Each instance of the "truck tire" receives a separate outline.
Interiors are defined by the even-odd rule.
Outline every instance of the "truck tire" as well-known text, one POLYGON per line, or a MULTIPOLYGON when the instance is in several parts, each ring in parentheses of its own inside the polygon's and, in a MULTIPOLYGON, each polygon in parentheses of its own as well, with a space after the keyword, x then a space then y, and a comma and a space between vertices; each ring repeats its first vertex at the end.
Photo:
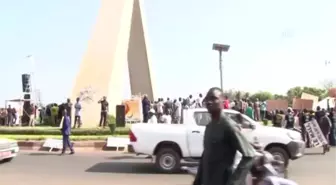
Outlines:
POLYGON ((272 147, 267 150, 267 151, 273 155, 276 159, 283 161, 285 168, 287 168, 289 163, 289 156, 286 150, 281 147, 272 147))
POLYGON ((174 173, 178 172, 181 168, 181 158, 179 154, 174 149, 166 148, 161 148, 163 149, 159 149, 158 153, 156 155, 155 164, 157 169, 164 173, 174 173))
POLYGON ((11 162, 13 159, 13 157, 9 158, 3 159, 3 162, 11 162))

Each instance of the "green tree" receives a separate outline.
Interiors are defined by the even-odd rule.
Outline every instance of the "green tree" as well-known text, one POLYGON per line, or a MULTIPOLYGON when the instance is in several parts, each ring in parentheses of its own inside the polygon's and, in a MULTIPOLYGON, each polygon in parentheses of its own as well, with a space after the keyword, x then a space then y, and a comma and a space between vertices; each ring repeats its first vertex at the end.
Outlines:
POLYGON ((293 98, 300 98, 302 94, 303 90, 300 86, 295 86, 297 87, 290 88, 287 92, 287 99, 290 105, 292 102, 293 98))
POLYGON ((325 98, 325 96, 328 91, 326 89, 322 89, 313 87, 303 87, 302 93, 303 92, 319 97, 319 100, 323 100, 321 99, 325 98))
POLYGON ((268 100, 273 99, 273 94, 269 92, 265 91, 260 91, 256 93, 252 95, 251 95, 249 99, 252 101, 256 101, 256 99, 259 99, 259 101, 264 101, 268 100))
POLYGON ((250 95, 250 93, 249 92, 245 92, 243 98, 248 99, 249 99, 250 95))
POLYGON ((277 100, 278 99, 283 100, 287 100, 287 96, 279 94, 275 94, 274 93, 273 98, 277 100))
POLYGON ((326 95, 327 94, 327 90, 326 89, 322 89, 314 87, 310 87, 304 86, 306 87, 295 86, 297 87, 290 88, 287 92, 287 99, 290 105, 292 104, 293 98, 301 98, 301 96, 303 92, 319 97, 319 100, 323 99, 326 95))
POLYGON ((242 92, 241 91, 237 91, 235 96, 235 100, 236 98, 238 100, 242 98, 242 92))
POLYGON ((234 90, 231 89, 229 90, 224 91, 224 95, 226 96, 231 100, 235 99, 236 93, 234 90))

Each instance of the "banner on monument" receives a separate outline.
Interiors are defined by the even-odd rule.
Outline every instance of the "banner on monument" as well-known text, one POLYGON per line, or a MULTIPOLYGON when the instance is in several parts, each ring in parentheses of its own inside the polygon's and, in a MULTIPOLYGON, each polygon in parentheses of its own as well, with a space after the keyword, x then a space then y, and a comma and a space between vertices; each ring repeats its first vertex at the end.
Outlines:
POLYGON ((267 100, 266 103, 267 107, 267 111, 281 110, 286 111, 288 108, 288 102, 285 100, 267 100))
POLYGON ((305 128, 307 133, 310 140, 310 145, 313 147, 320 147, 328 143, 321 130, 316 120, 311 120, 313 121, 306 122, 304 125, 305 128))
POLYGON ((140 122, 142 119, 142 102, 140 97, 135 97, 133 98, 128 100, 124 100, 123 103, 124 106, 125 104, 125 116, 126 122, 140 122))

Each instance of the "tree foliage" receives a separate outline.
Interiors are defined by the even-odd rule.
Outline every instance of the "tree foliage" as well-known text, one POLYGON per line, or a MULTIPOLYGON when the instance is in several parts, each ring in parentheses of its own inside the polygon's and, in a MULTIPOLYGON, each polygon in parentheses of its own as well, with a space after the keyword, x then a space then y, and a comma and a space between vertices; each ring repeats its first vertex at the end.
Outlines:
POLYGON ((335 84, 328 84, 323 87, 325 88, 308 87, 307 86, 301 87, 299 86, 293 87, 289 89, 288 90, 286 94, 273 94, 269 92, 265 91, 260 91, 253 94, 252 94, 248 92, 229 90, 228 90, 223 93, 229 97, 227 98, 234 99, 245 98, 254 101, 257 99, 260 101, 264 101, 274 99, 281 99, 286 100, 291 104, 292 104, 293 98, 301 98, 302 92, 306 93, 319 97, 319 101, 327 97, 328 95, 328 89, 334 85, 335 84))
POLYGON ((269 92, 264 91, 260 91, 256 93, 252 95, 251 95, 249 99, 252 101, 256 101, 258 99, 260 101, 265 101, 271 99, 273 99, 273 94, 269 92))

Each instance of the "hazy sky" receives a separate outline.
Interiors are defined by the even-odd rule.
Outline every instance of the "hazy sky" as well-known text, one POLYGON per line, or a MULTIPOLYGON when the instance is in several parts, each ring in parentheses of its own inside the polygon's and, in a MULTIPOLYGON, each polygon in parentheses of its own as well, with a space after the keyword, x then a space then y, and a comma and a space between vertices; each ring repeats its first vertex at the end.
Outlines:
MULTIPOLYGON (((335 0, 197 0, 145 0, 145 10, 149 35, 150 48, 156 84, 159 96, 184 97, 190 94, 204 93, 210 86, 219 86, 219 77, 218 54, 211 50, 212 43, 217 42, 231 45, 230 51, 224 54, 223 64, 224 70, 224 89, 238 89, 251 91, 266 90, 275 93, 285 93, 288 88, 298 85, 317 85, 326 78, 331 78, 324 64, 325 59, 332 62, 328 69, 336 75, 336 23, 335 0)), ((36 87, 41 90, 42 101, 47 102, 57 102, 62 101, 69 96, 74 78, 85 51, 100 4, 100 0, 59 0, 55 1, 31 0, 0 0, 0 45, 2 89, 0 93, 0 106, 5 99, 18 98, 21 94, 21 74, 31 71, 31 65, 26 56, 33 53, 36 61, 36 87)), ((125 86, 125 98, 130 96, 129 86, 125 86)), ((125 82, 128 82, 128 74, 125 74, 125 82)))

